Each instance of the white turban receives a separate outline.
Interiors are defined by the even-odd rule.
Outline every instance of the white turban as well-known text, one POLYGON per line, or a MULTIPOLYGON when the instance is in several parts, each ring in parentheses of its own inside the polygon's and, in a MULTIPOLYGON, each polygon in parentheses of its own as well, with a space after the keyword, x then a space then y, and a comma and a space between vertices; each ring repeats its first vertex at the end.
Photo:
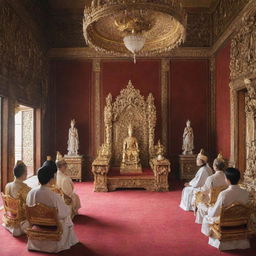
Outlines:
POLYGON ((209 161, 208 160, 208 158, 204 153, 203 149, 201 149, 199 155, 198 153, 197 158, 203 160, 205 162, 209 161))

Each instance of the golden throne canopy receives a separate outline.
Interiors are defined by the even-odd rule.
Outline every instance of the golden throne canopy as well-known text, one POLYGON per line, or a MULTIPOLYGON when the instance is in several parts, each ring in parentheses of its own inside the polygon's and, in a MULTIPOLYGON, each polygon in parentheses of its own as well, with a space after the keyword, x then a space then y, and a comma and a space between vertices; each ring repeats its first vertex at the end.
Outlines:
POLYGON ((142 166, 147 167, 149 163, 150 158, 152 158, 154 153, 154 137, 156 121, 156 109, 154 103, 154 98, 151 92, 148 96, 146 101, 142 95, 141 95, 139 90, 134 88, 130 80, 125 89, 121 90, 120 95, 116 97, 116 99, 112 104, 112 96, 110 93, 106 100, 106 105, 104 111, 105 139, 104 145, 108 147, 111 152, 112 160, 114 166, 120 166, 122 158, 122 148, 124 139, 128 136, 128 127, 131 123, 133 130, 133 136, 137 138, 138 141, 142 166))

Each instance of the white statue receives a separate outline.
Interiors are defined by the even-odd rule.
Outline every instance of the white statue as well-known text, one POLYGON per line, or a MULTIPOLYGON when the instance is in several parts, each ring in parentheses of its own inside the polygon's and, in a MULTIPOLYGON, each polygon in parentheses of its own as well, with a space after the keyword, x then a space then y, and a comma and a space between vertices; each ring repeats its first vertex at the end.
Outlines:
POLYGON ((68 155, 72 155, 74 156, 78 155, 79 143, 78 132, 76 127, 75 129, 75 119, 72 119, 71 122, 71 126, 69 130, 68 147, 68 155))
POLYGON ((183 139, 183 144, 182 148, 183 152, 184 155, 189 154, 193 154, 194 144, 194 139, 193 130, 191 126, 190 127, 191 123, 190 120, 187 120, 185 130, 184 128, 183 139))

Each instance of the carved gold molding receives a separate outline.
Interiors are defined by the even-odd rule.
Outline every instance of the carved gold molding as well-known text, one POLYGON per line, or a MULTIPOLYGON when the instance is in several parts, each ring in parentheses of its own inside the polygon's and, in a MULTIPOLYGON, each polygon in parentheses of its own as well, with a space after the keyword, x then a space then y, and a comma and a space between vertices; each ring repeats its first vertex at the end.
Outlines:
POLYGON ((237 111, 238 107, 237 100, 237 93, 238 91, 234 89, 231 89, 230 92, 230 121, 231 119, 230 127, 231 131, 230 136, 230 154, 229 165, 232 166, 236 166, 237 162, 236 155, 237 157, 238 136, 237 138, 238 130, 238 120, 237 111))
POLYGON ((242 18, 247 15, 249 15, 252 11, 256 9, 256 3, 254 0, 250 0, 237 16, 236 16, 230 24, 217 40, 212 47, 210 51, 210 56, 214 55, 218 50, 225 42, 227 40, 228 40, 241 24, 242 18))
POLYGON ((244 78, 250 79, 254 79, 256 77, 254 56, 254 43, 255 25, 256 1, 250 1, 244 9, 242 13, 237 18, 237 22, 232 25, 236 33, 234 35, 231 42, 231 57, 230 66, 231 76, 230 89, 230 99, 231 121, 231 127, 230 164, 236 166, 237 162, 238 134, 238 104, 237 100, 238 92, 239 91, 246 88, 244 78))
MULTIPOLYGON (((55 48, 49 49, 48 53, 48 57, 54 59, 73 59, 104 58, 108 59, 109 58, 113 59, 114 58, 120 58, 129 59, 132 57, 128 57, 124 55, 113 56, 113 55, 97 52, 93 49, 88 47, 83 47, 79 48, 55 48)), ((198 58, 202 57, 205 58, 210 57, 211 52, 209 48, 205 47, 201 48, 195 47, 182 47, 174 49, 170 52, 164 54, 160 54, 152 56, 152 58, 160 58, 181 57, 187 57, 198 58)))
POLYGON ((101 68, 100 63, 101 65, 101 60, 99 59, 93 59, 93 64, 94 90, 95 93, 94 98, 95 103, 94 106, 94 122, 95 132, 94 134, 98 136, 94 136, 94 147, 95 149, 100 147, 101 141, 101 128, 100 130, 101 124, 101 119, 100 121, 101 112, 100 105, 101 107, 100 100, 100 78, 101 68))

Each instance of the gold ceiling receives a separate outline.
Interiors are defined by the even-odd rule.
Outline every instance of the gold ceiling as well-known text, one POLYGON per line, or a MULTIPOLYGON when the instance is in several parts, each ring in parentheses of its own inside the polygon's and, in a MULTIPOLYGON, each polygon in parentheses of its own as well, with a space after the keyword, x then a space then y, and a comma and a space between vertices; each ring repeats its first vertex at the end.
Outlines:
MULTIPOLYGON (((85 5, 89 5, 91 2, 91 0, 49 0, 50 7, 54 9, 83 9, 85 5)), ((184 8, 209 8, 213 6, 219 0, 181 0, 182 5, 183 3, 184 8)))
POLYGON ((168 51, 179 45, 183 42, 185 37, 186 17, 186 13, 180 4, 180 0, 160 0, 156 1, 140 0, 117 0, 113 1, 103 1, 99 3, 93 0, 91 7, 85 7, 84 16, 83 29, 86 42, 98 51, 114 54, 120 54, 130 55, 130 52, 145 56, 168 51), (138 39, 143 41, 143 45, 139 50, 135 50, 139 45, 141 41, 134 41, 138 39), (131 36, 133 41, 128 42, 129 47, 124 41, 131 36))

